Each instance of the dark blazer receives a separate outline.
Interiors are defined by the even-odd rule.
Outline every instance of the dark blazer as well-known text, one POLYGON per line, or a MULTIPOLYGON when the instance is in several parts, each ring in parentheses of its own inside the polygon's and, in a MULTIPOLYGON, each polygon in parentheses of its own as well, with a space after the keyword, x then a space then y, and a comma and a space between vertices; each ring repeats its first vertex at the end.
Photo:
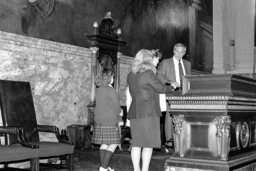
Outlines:
MULTIPOLYGON (((169 58, 162 61, 159 65, 157 73, 159 79, 164 83, 177 82, 176 79, 175 72, 174 61, 173 57, 171 58, 169 58)), ((182 59, 184 66, 186 75, 191 75, 191 65, 190 61, 183 59, 182 59)))
POLYGON ((95 124, 106 125, 114 125, 118 123, 121 110, 120 104, 119 103, 119 99, 117 94, 114 88, 111 87, 106 85, 104 85, 96 89, 96 103, 94 121, 97 123, 95 124))
POLYGON ((130 93, 132 98, 132 102, 128 112, 128 118, 131 119, 147 117, 156 116, 161 116, 161 113, 159 101, 159 93, 170 93, 174 90, 169 86, 167 86, 162 83, 151 70, 147 70, 147 71, 140 73, 135 74, 131 72, 128 74, 127 81, 129 88, 130 93))

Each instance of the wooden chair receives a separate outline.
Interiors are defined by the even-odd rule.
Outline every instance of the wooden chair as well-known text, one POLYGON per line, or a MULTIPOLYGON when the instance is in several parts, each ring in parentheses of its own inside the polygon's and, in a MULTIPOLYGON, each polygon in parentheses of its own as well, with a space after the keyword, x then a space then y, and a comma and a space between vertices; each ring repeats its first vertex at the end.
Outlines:
MULTIPOLYGON (((30 84, 29 82, 14 81, 0 80, 0 101, 2 118, 4 127, 16 127, 21 128, 24 132, 24 136, 11 135, 6 136, 6 143, 9 145, 14 146, 19 143, 23 142, 23 146, 27 146, 29 147, 34 146, 35 157, 33 161, 31 166, 32 170, 38 170, 39 167, 42 167, 38 164, 39 159, 42 159, 56 157, 65 157, 70 171, 73 171, 73 158, 74 146, 60 139, 59 129, 55 126, 43 125, 38 125, 37 123, 35 110, 33 100, 30 84), (49 132, 55 134, 59 142, 41 142, 39 139, 39 132, 49 132)), ((39 169, 42 170, 42 168, 39 169)))
POLYGON ((8 135, 13 134, 11 135, 16 135, 19 142, 19 143, 11 145, 5 145, 5 142, 1 142, 0 149, 0 163, 3 164, 4 164, 4 168, 1 169, 6 170, 6 165, 7 167, 8 163, 22 162, 23 161, 30 160, 32 164, 30 170, 34 170, 39 171, 38 165, 35 163, 39 163, 36 160, 35 155, 36 157, 36 150, 33 150, 39 148, 37 145, 32 145, 27 142, 24 142, 24 132, 22 128, 14 127, 4 127, 0 126, 0 136, 8 135))

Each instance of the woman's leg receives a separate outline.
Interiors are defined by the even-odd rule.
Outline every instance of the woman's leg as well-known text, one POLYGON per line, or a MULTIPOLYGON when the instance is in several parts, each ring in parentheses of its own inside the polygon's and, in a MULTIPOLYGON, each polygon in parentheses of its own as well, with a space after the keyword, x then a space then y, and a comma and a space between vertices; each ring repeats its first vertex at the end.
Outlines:
POLYGON ((150 163, 153 150, 153 148, 143 148, 142 153, 142 171, 148 171, 149 169, 149 165, 150 163))
POLYGON ((134 171, 140 171, 140 165, 141 151, 141 147, 132 147, 131 152, 131 157, 133 165, 134 171))

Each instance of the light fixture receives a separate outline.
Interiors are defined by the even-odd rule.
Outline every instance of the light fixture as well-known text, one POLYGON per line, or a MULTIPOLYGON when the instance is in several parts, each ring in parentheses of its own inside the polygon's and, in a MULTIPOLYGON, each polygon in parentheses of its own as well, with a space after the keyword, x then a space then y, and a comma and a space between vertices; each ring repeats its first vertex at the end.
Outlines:
POLYGON ((93 24, 93 28, 95 29, 99 27, 98 22, 96 20, 93 24))
POLYGON ((97 21, 96 20, 93 24, 94 35, 97 35, 98 33, 98 29, 99 25, 97 21))
POLYGON ((119 29, 118 27, 117 32, 118 37, 120 37, 122 35, 122 31, 120 27, 119 29))

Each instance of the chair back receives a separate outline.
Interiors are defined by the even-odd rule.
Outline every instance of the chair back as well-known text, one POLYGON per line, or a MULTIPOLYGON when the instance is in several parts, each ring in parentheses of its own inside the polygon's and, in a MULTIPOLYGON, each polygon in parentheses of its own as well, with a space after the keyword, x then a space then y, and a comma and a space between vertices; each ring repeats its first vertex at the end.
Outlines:
MULTIPOLYGON (((4 80, 0 80, 0 99, 1 111, 3 126, 8 126, 23 127, 25 132, 26 139, 30 142, 39 142, 39 135, 37 130, 37 126, 36 115, 33 100, 30 84, 29 82, 15 81, 4 80)), ((16 136, 10 135, 7 137, 7 144, 12 144, 18 142, 16 136)))

